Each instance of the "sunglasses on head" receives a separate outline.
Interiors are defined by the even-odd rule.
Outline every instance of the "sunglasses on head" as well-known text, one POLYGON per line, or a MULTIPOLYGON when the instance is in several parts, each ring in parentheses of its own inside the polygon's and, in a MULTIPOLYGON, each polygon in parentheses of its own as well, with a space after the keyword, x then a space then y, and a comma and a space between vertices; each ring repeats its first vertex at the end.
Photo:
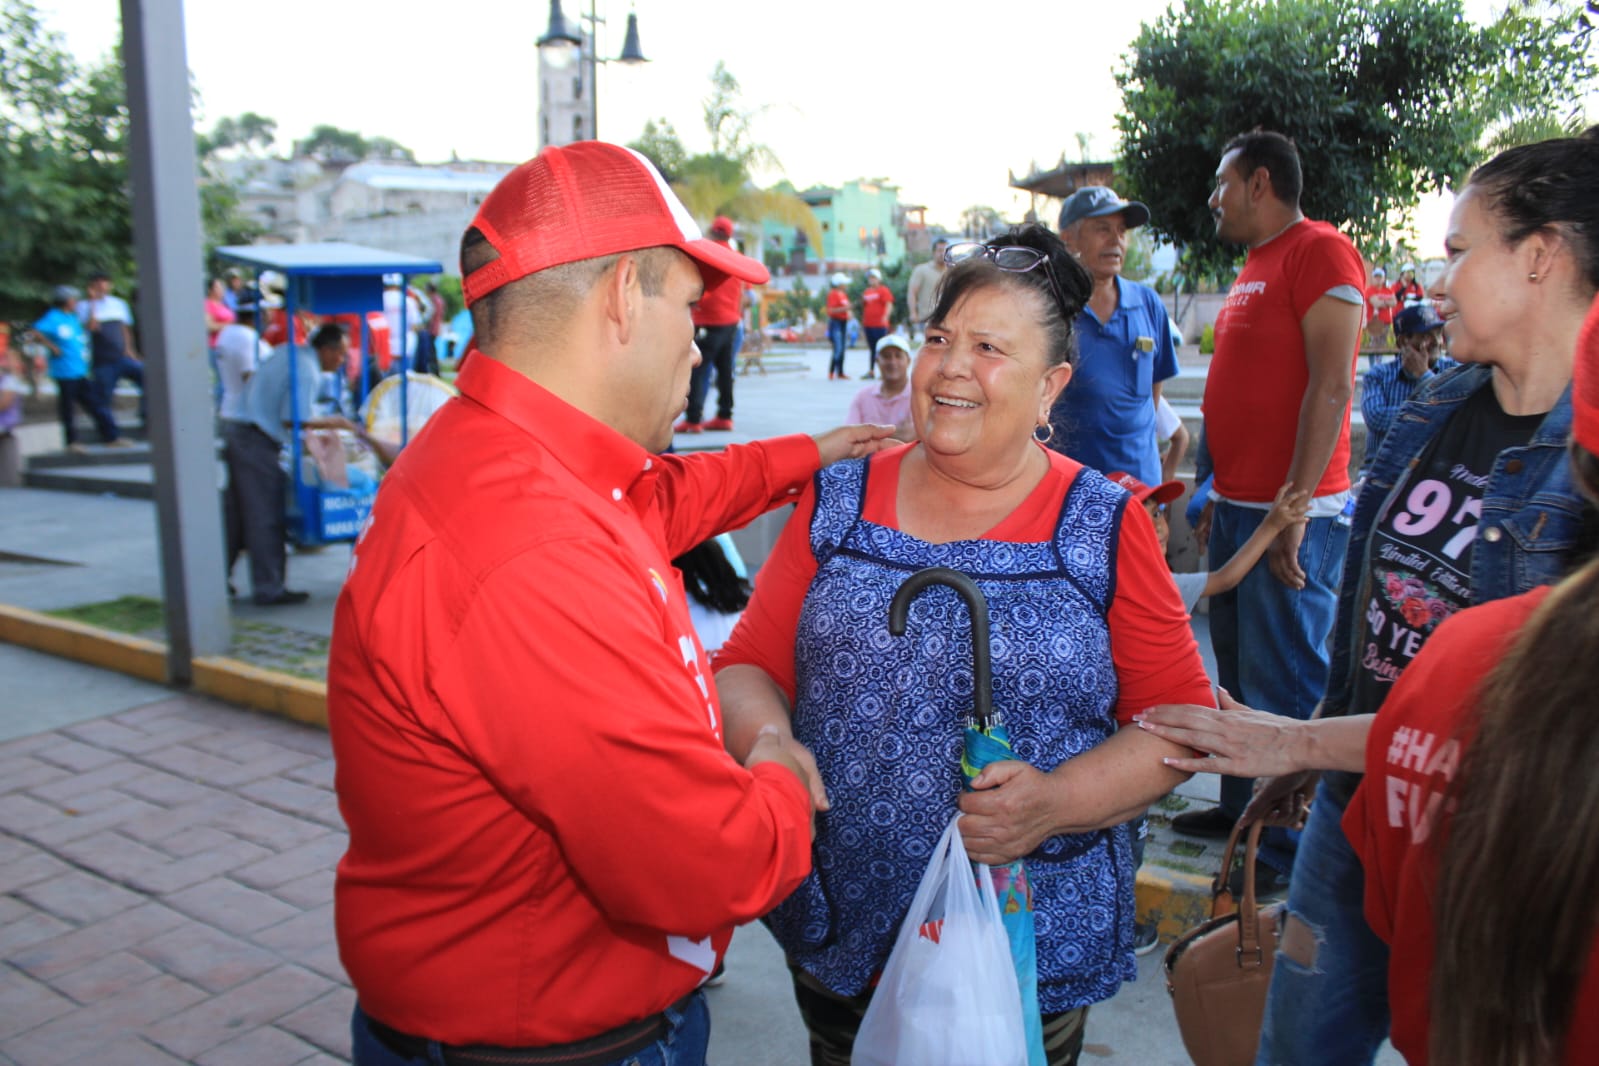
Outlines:
POLYGON ((947 247, 944 253, 944 262, 952 267, 970 260, 986 258, 999 270, 1010 273, 1028 273, 1042 264, 1053 296, 1064 317, 1069 321, 1072 316, 1066 313, 1068 305, 1046 252, 1023 245, 995 245, 982 242, 960 242, 947 247))

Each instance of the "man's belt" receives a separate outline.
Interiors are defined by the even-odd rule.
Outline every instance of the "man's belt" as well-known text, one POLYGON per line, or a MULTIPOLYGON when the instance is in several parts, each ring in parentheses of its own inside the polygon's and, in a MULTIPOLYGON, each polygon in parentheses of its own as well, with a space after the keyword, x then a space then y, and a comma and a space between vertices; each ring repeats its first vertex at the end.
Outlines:
MULTIPOLYGON (((571 1043, 541 1047, 516 1048, 487 1045, 440 1045, 445 1066, 476 1066, 489 1063, 506 1066, 607 1066, 617 1060, 650 1047, 665 1036, 671 1025, 665 1011, 640 1020, 628 1023, 594 1037, 571 1043)), ((397 1031, 367 1014, 364 1022, 377 1041, 397 1055, 427 1061, 433 1041, 397 1031)), ((693 992, 672 1005, 668 1010, 682 1014, 693 992)))

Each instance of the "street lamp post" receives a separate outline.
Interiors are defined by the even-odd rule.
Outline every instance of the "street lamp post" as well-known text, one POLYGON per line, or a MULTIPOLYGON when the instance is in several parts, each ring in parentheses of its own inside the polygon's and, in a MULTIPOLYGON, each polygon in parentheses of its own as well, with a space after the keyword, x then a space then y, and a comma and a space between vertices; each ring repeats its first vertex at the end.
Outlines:
MULTIPOLYGON (((580 76, 576 83, 579 96, 586 80, 588 121, 586 131, 588 138, 597 138, 597 72, 599 65, 613 62, 634 65, 648 62, 640 47, 636 12, 629 11, 622 52, 615 60, 598 56, 598 32, 605 19, 597 14, 596 0, 589 0, 589 12, 579 14, 579 19, 588 23, 586 34, 571 24, 565 17, 559 0, 551 0, 549 25, 545 34, 538 39, 537 46, 549 67, 558 71, 577 65, 580 72, 586 68, 587 79, 580 76)), ((541 110, 545 115, 546 132, 551 103, 547 84, 541 95, 541 110)))

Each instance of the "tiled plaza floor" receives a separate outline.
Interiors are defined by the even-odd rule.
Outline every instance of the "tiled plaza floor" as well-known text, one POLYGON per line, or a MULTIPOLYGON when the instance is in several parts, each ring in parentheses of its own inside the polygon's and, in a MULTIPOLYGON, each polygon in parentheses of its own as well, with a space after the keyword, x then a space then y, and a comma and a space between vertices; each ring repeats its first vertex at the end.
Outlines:
POLYGON ((197 697, 176 695, 131 710, 0 745, 0 1060, 24 1066, 93 1062, 115 1066, 192 1062, 208 1066, 343 1062, 349 1053, 348 1021, 354 998, 338 961, 332 926, 332 872, 346 841, 332 790, 333 767, 327 734, 197 697))

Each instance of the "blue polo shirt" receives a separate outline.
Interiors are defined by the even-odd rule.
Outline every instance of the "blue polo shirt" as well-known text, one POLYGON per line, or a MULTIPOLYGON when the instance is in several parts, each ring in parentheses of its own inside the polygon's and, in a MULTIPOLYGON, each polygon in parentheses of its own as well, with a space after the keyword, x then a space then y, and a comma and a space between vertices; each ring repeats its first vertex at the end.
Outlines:
POLYGON ((259 364, 246 385, 243 420, 254 424, 275 441, 285 443, 289 434, 285 424, 290 423, 296 411, 301 422, 317 417, 314 406, 322 378, 321 366, 311 346, 296 345, 293 356, 287 346, 281 346, 259 364), (294 372, 291 390, 291 365, 294 372))
POLYGON ((87 356, 87 337, 82 325, 76 316, 60 308, 52 308, 33 324, 33 329, 48 338, 56 347, 59 353, 52 351, 49 357, 49 373, 52 379, 59 381, 86 379, 89 370, 87 356))
POLYGON ((1119 306, 1105 324, 1086 306, 1076 319, 1079 361, 1072 378, 1050 412, 1054 435, 1049 446, 1102 473, 1126 471, 1149 485, 1159 484, 1160 468, 1152 385, 1176 375, 1178 370, 1168 314, 1158 294, 1150 287, 1118 277, 1119 306))

